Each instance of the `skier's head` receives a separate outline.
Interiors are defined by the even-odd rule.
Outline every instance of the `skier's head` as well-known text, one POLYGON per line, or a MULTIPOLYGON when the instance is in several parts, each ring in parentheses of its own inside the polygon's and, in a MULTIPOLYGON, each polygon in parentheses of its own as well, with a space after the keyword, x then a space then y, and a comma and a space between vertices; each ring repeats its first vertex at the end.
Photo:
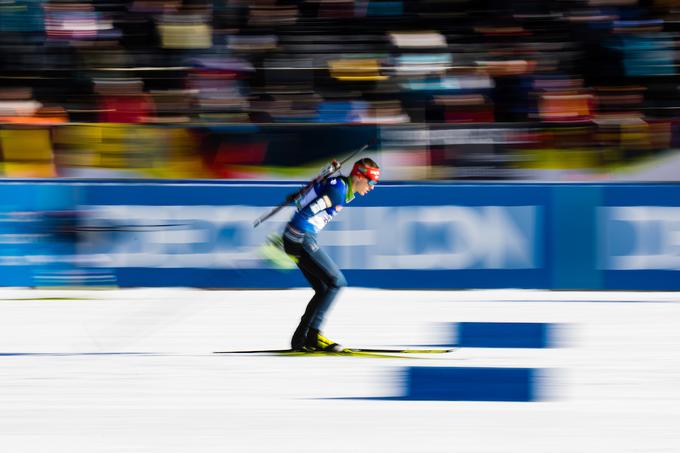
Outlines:
POLYGON ((362 196, 374 188, 380 177, 380 168, 376 162, 369 158, 363 158, 355 162, 350 175, 353 179, 355 191, 362 196))

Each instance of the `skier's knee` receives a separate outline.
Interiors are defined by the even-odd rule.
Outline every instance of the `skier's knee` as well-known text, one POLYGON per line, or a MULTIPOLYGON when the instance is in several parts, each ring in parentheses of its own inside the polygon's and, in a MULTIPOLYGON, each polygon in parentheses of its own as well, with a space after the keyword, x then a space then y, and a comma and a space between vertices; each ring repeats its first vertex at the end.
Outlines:
POLYGON ((343 274, 337 274, 333 279, 331 283, 331 286, 335 288, 339 289, 343 287, 346 287, 348 283, 343 274))
POLYGON ((322 294, 327 292, 329 288, 329 287, 326 283, 322 282, 317 282, 312 285, 312 286, 314 290, 316 293, 320 293, 322 294))

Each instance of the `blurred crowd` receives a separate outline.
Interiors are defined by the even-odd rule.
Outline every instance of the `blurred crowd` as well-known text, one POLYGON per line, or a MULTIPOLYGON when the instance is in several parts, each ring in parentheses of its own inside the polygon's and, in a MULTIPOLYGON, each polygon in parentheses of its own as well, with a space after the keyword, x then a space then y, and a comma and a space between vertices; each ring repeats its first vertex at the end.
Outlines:
MULTIPOLYGON (((680 19, 680 0, 150 0, 71 2, 67 1, 9 0, 0 2, 0 134, 5 176, 61 176, 60 168, 140 168, 136 159, 146 168, 166 168, 154 176, 189 177, 229 177, 253 174, 219 170, 221 163, 249 165, 297 165, 300 159, 268 159, 268 140, 244 139, 244 126, 281 124, 297 135, 320 125, 359 125, 379 127, 376 137, 413 125, 487 128, 517 126, 515 137, 495 144, 512 143, 513 163, 528 168, 575 161, 587 167, 621 163, 637 157, 671 149, 677 141, 675 127, 680 101, 676 62, 680 19), (230 126, 214 139, 215 127, 230 126)), ((426 141, 409 145, 427 151, 425 165, 456 165, 439 156, 462 151, 426 141)), ((455 171, 429 175, 456 179, 455 171)), ((333 143, 332 134, 318 145, 333 143)))

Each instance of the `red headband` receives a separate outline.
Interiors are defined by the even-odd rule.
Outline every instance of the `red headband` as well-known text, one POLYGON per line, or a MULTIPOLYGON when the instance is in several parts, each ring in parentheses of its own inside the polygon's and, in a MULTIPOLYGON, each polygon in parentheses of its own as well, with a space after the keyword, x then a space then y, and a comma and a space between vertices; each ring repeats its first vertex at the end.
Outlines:
POLYGON ((380 169, 376 167, 371 167, 360 163, 356 163, 353 168, 351 174, 354 175, 360 175, 365 177, 371 181, 377 182, 380 177, 380 169))

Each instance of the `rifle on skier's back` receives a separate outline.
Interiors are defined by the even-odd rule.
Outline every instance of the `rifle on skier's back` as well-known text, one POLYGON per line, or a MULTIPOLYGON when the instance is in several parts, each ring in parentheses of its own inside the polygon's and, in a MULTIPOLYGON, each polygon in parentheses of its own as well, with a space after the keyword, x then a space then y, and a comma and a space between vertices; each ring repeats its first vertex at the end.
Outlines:
POLYGON ((317 176, 296 192, 290 194, 285 198, 284 202, 274 208, 270 211, 256 219, 253 224, 253 227, 256 227, 271 217, 290 204, 301 198, 303 195, 317 183, 332 175, 341 169, 342 165, 357 154, 365 150, 370 145, 366 144, 361 148, 355 151, 346 158, 339 162, 337 160, 333 160, 329 165, 323 168, 317 176))

